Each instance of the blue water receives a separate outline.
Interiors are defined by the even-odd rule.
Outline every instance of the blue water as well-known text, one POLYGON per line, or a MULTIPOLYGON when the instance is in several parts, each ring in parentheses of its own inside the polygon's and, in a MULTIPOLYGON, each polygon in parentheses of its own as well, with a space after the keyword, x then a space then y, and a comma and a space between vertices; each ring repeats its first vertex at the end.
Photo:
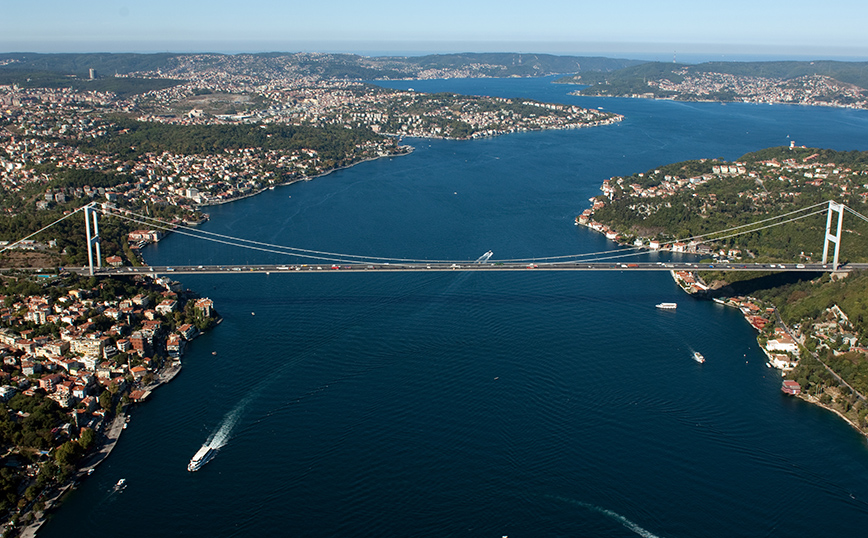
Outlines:
MULTIPOLYGON (((41 532, 43 536, 86 536, 97 527, 128 536, 176 535, 413 536, 854 536, 868 525, 868 445, 863 437, 829 412, 780 395, 780 377, 766 367, 752 330, 735 311, 684 296, 666 273, 511 273, 329 274, 182 276, 182 284, 212 298, 226 321, 194 342, 184 359, 184 372, 134 412, 130 426, 109 459, 75 491, 41 532), (184 469, 194 452, 221 429, 227 440, 213 461, 195 474, 184 469), (662 301, 679 302, 676 313, 653 308, 662 301), (700 350, 708 360, 700 366, 691 359, 692 350, 700 350), (122 476, 129 486, 119 494, 110 487, 122 476)), ((412 139, 413 154, 371 162, 212 209, 205 230, 272 243, 339 253, 430 259, 475 259, 490 248, 497 259, 553 256, 612 249, 603 237, 572 224, 605 179, 692 157, 735 157, 767 146, 789 144, 868 150, 868 112, 784 106, 697 104, 567 96, 571 88, 537 80, 396 81, 393 87, 524 97, 603 108, 627 115, 622 124, 595 129, 528 133, 470 142, 412 139)), ((145 252, 153 264, 303 262, 172 236, 145 252)))

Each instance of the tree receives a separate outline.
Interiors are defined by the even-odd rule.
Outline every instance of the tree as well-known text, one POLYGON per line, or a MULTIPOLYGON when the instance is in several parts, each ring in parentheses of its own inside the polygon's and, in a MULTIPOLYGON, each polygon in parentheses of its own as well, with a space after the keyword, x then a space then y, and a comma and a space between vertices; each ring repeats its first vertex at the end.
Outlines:
POLYGON ((39 493, 40 489, 36 484, 33 484, 27 488, 25 492, 25 496, 28 501, 33 501, 39 493))
POLYGON ((86 451, 93 447, 95 443, 96 438, 95 433, 92 429, 88 428, 84 428, 81 432, 79 439, 79 443, 84 450, 86 451))
POLYGON ((56 450, 55 454, 55 458, 58 463, 63 466, 72 465, 81 457, 83 450, 80 444, 74 441, 67 441, 56 450))
POLYGON ((104 390, 99 396, 98 400, 101 407, 105 410, 109 410, 112 404, 112 400, 113 398, 112 393, 108 390, 104 390))

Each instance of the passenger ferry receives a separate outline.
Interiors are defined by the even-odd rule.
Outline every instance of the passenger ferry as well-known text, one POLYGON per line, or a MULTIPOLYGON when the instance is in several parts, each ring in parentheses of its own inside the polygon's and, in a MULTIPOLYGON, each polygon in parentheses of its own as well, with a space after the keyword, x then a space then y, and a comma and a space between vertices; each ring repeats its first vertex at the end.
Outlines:
POLYGON ((206 445, 200 448, 193 457, 187 467, 187 471, 194 472, 198 470, 215 456, 217 449, 211 447, 206 445))
POLYGON ((677 303, 673 303, 665 302, 664 303, 660 303, 656 305, 656 308, 661 309, 669 310, 673 310, 677 308, 677 303))

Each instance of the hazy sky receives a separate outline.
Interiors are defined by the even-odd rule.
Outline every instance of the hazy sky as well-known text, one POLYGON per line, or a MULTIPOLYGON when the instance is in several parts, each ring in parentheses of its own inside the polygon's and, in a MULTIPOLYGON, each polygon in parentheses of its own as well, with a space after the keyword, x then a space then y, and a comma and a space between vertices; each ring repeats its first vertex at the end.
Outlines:
POLYGON ((133 3, 126 0, 0 0, 0 51, 64 52, 243 51, 345 50, 358 52, 501 51, 578 53, 621 52, 718 52, 722 53, 868 57, 868 3, 864 0, 728 0, 710 3, 699 0, 551 0, 524 1, 506 0, 440 0, 424 2, 371 0, 241 0, 152 0, 133 3))

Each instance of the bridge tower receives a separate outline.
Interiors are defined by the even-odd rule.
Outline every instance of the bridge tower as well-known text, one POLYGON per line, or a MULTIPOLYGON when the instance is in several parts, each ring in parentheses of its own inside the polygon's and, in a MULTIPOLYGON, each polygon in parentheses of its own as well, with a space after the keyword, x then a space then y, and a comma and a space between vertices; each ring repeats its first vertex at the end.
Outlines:
POLYGON ((101 259, 100 242, 98 226, 97 212, 95 208, 95 203, 91 203, 84 207, 84 212, 86 228, 86 235, 88 252, 89 268, 89 275, 94 276, 94 248, 95 246, 97 268, 101 268, 101 259), (91 229, 91 217, 93 222, 93 233, 91 229))
POLYGON ((827 259, 829 244, 832 241, 835 245, 833 261, 833 265, 837 270, 839 259, 839 254, 842 226, 844 205, 830 200, 828 208, 823 255, 823 264, 827 264, 827 259), (833 212, 838 212, 837 227, 837 231, 835 235, 831 234, 832 226, 833 212))

